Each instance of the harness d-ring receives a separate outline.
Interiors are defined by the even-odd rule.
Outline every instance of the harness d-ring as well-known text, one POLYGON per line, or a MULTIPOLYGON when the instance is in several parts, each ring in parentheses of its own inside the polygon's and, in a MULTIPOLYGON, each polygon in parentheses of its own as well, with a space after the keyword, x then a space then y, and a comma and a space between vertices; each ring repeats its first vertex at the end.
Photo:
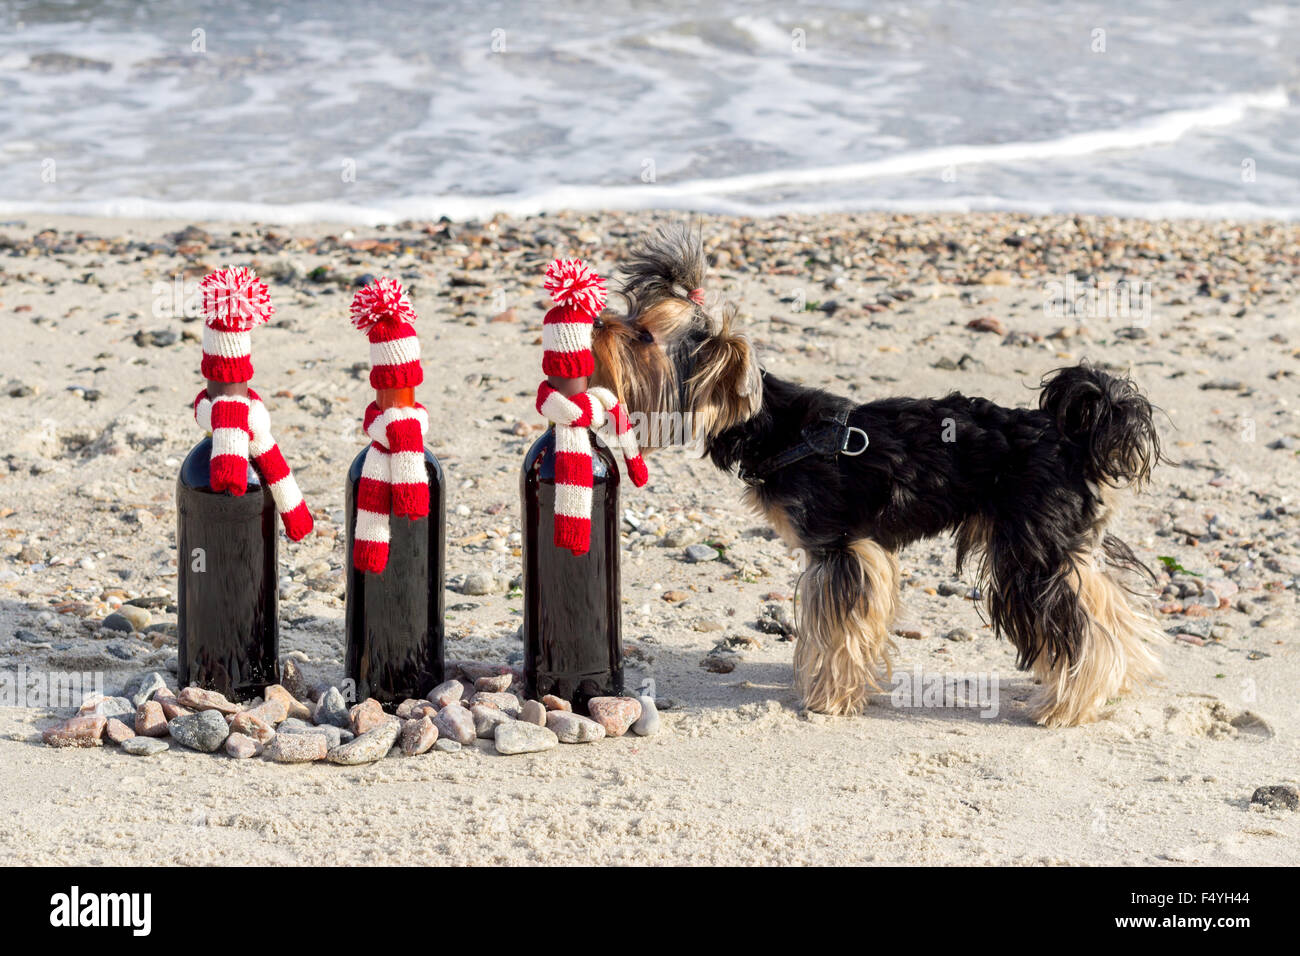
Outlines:
POLYGON ((863 429, 851 426, 846 426, 846 431, 843 445, 840 451, 840 454, 851 457, 855 457, 865 452, 869 445, 869 439, 867 434, 863 429), (855 434, 861 438, 861 446, 851 451, 849 447, 852 438, 855 434))

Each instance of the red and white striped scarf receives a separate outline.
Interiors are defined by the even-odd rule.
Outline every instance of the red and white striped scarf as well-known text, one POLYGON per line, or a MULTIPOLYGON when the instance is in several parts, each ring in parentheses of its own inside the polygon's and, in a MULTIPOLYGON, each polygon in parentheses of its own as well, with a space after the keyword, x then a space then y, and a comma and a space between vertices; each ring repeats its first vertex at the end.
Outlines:
POLYGON ((289 467, 271 433, 269 414, 257 393, 249 387, 247 397, 232 395, 210 398, 205 388, 193 401, 196 423, 213 437, 210 464, 210 486, 213 491, 241 496, 247 491, 247 471, 251 460, 262 480, 269 487, 289 539, 298 541, 312 531, 313 520, 289 467))
POLYGON ((358 570, 379 573, 386 569, 389 553, 390 531, 390 514, 417 520, 429 514, 430 503, 424 444, 428 426, 428 415, 424 406, 381 408, 373 401, 367 408, 364 417, 364 429, 372 441, 365 454, 356 500, 357 515, 353 541, 353 564, 358 570))
POLYGON ((568 398, 544 380, 539 387, 536 405, 538 412, 556 425, 554 544, 580 556, 589 551, 593 489, 593 453, 590 430, 598 430, 607 424, 612 426, 625 461, 628 474, 635 486, 641 487, 648 481, 648 473, 628 417, 612 392, 596 386, 568 398))

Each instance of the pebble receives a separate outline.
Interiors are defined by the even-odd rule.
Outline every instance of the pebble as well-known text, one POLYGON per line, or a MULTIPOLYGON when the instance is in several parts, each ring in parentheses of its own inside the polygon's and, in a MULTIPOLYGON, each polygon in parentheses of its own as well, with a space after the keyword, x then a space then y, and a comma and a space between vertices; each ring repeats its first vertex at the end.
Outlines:
POLYGON ((501 710, 480 704, 471 705, 470 711, 474 722, 477 737, 481 739, 494 739, 498 725, 513 722, 512 718, 501 710))
POLYGON ((322 760, 326 758, 329 748, 326 736, 318 733, 279 733, 266 745, 264 754, 267 759, 279 763, 302 763, 322 760))
POLYGON ((454 740, 463 745, 470 745, 478 738, 473 716, 468 709, 457 703, 443 707, 433 721, 440 737, 454 740))
POLYGON ((964 596, 971 590, 963 583, 959 581, 943 581, 938 584, 937 589, 938 594, 942 596, 964 596))
POLYGON ((126 686, 123 692, 131 701, 136 708, 153 697, 157 691, 166 689, 166 682, 162 675, 156 672, 151 672, 140 676, 126 686))
POLYGON ((660 719, 654 699, 650 696, 643 695, 636 698, 641 707, 641 714, 632 725, 631 729, 637 736, 652 736, 658 733, 660 729, 660 719))
POLYGON ((563 711, 567 712, 572 711, 572 706, 570 702, 554 695, 548 695, 542 697, 541 701, 548 711, 563 711))
POLYGON ((1300 792, 1295 785, 1287 784, 1262 786, 1255 790, 1250 799, 1251 804, 1259 804, 1271 809, 1285 809, 1293 811, 1300 810, 1300 792))
POLYGON ((192 711, 197 712, 215 711, 225 714, 233 714, 239 712, 240 707, 226 698, 223 694, 216 691, 191 686, 182 689, 177 697, 178 703, 192 711))
POLYGON ((168 720, 163 707, 158 701, 146 701, 136 711, 134 722, 134 728, 137 735, 148 737, 162 737, 168 735, 168 720))
POLYGON ((976 640, 976 633, 968 628, 958 627, 950 630, 944 635, 947 640, 958 642, 970 642, 976 640))
POLYGON ((328 748, 337 747, 354 739, 354 735, 349 731, 329 724, 316 726, 306 724, 300 721, 293 720, 282 723, 276 730, 278 735, 291 734, 316 734, 325 738, 328 748))
POLYGON ((641 715, 641 706, 637 698, 625 697, 596 697, 588 701, 588 711, 592 719, 601 725, 609 737, 621 737, 641 715))
POLYGON ((327 756, 330 762, 342 765, 356 765, 372 763, 385 757, 396 742, 401 730, 400 722, 395 719, 391 719, 377 727, 357 736, 354 740, 329 750, 327 756))
POLYGON ((481 705, 495 708, 514 718, 518 716, 522 706, 518 697, 510 693, 484 692, 477 692, 470 699, 470 705, 481 705))
POLYGON ((694 544, 687 547, 684 552, 685 558, 689 563, 700 563, 713 561, 719 558, 719 552, 712 547, 704 544, 694 544))
POLYGON ((502 577, 488 572, 471 572, 465 576, 460 593, 475 596, 506 592, 509 582, 502 577))
POLYGON ((313 720, 317 725, 326 724, 345 729, 350 726, 350 716, 346 702, 342 694, 337 687, 330 687, 319 699, 313 715, 313 720))
POLYGON ((416 709, 429 704, 429 702, 421 699, 408 698, 402 701, 396 709, 395 713, 398 718, 404 720, 408 720, 413 719, 416 709))
POLYGON ((229 735, 226 739, 224 745, 225 752, 231 757, 237 759, 247 759, 259 755, 263 749, 263 743, 241 733, 236 732, 229 735))
POLYGON ((107 718, 120 717, 135 713, 135 708, 129 699, 124 697, 104 697, 97 700, 91 709, 83 715, 100 716, 107 718))
POLYGON ((499 754, 510 755, 539 752, 548 750, 558 745, 559 739, 553 731, 545 727, 530 723, 518 721, 510 721, 496 726, 495 739, 495 748, 499 754))
POLYGON ((100 716, 80 716, 63 720, 43 731, 42 738, 45 744, 55 747, 96 747, 102 745, 102 736, 106 728, 107 718, 100 716))
POLYGON ((350 709, 350 728, 353 734, 359 736, 377 728, 392 718, 384 712, 381 704, 375 698, 368 698, 350 709))
POLYGON ((135 756, 148 757, 162 753, 170 749, 168 743, 155 737, 137 736, 123 742, 121 748, 125 753, 135 756))
POLYGON ((518 720, 534 724, 540 726, 545 726, 546 722, 546 707, 540 701, 530 700, 522 704, 518 720))
POLYGON ((262 744, 269 742, 276 734, 274 727, 260 717, 250 712, 242 712, 231 717, 229 721, 229 726, 232 732, 232 736, 237 735, 246 737, 262 744))
POLYGON ((112 718, 107 720, 104 732, 104 737, 115 744, 120 744, 136 736, 135 732, 124 722, 116 718, 112 718))
POLYGON ((453 704, 459 704, 465 691, 465 685, 455 679, 446 681, 434 688, 426 695, 426 699, 441 709, 453 704))
POLYGON ((115 613, 126 620, 133 631, 142 632, 149 626, 152 620, 150 613, 145 608, 129 604, 123 604, 115 613))
POLYGON ((283 700, 279 699, 266 700, 242 712, 250 714, 274 726, 288 718, 288 709, 283 700))
POLYGON ((405 721, 402 726, 401 733, 401 748, 404 755, 411 756, 423 754, 431 749, 438 739, 438 732, 430 717, 425 716, 418 719, 405 721))
POLYGON ((475 690, 483 692, 496 693, 508 691, 513 680, 513 674, 506 673, 481 677, 475 680, 475 690))
POLYGON ((700 532, 689 526, 673 529, 665 533, 659 541, 660 546, 667 548, 685 548, 698 542, 700 537, 700 532))
POLYGON ((295 697, 282 684, 271 684, 264 690, 263 695, 267 702, 283 703, 287 711, 286 717, 290 717, 307 720, 311 718, 311 708, 295 697))
POLYGON ((131 633, 134 629, 128 619, 119 612, 114 612, 106 616, 100 623, 103 628, 114 631, 126 633, 131 633))
POLYGON ((296 660, 289 656, 284 662, 281 669, 281 678, 280 685, 296 700, 306 699, 307 695, 306 680, 296 660))
POLYGON ((208 753, 215 752, 229 735, 229 726, 219 711, 212 709, 178 717, 170 721, 168 729, 171 736, 176 742, 188 748, 208 753))
POLYGON ((435 742, 434 749, 443 752, 459 752, 462 748, 462 744, 455 740, 440 738, 435 742))
POLYGON ((553 710, 547 714, 546 727, 553 732, 561 743, 572 744, 586 743, 604 738, 606 734, 604 727, 594 720, 568 711, 553 710))

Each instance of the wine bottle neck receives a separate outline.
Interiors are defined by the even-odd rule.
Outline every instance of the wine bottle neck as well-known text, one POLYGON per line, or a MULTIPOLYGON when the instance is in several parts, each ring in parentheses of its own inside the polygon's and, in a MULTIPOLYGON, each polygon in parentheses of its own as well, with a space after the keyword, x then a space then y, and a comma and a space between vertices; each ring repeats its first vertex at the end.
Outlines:
POLYGON ((376 389, 376 403, 382 410, 396 407, 410 408, 415 406, 414 387, 401 388, 376 389))
POLYGON ((587 377, 567 378, 551 375, 547 380, 549 384, 568 399, 587 390, 589 381, 587 377))
POLYGON ((208 397, 212 399, 225 396, 247 397, 249 390, 248 382, 224 382, 208 379, 206 389, 208 397))

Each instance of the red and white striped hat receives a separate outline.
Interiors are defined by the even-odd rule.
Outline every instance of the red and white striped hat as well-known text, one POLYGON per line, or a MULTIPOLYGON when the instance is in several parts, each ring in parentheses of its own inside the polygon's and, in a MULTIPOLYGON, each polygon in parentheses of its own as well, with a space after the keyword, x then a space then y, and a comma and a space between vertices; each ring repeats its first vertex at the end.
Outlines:
POLYGON ((206 379, 228 383, 247 382, 253 377, 250 330, 268 321, 275 312, 266 284, 249 269, 240 267, 215 271, 200 280, 204 321, 201 372, 206 379))
POLYGON ((566 378, 590 376, 594 370, 594 358, 591 348, 592 328, 595 319, 604 308, 606 297, 603 278, 594 273, 583 261, 557 259, 547 269, 544 287, 557 304, 545 315, 543 330, 543 370, 545 374, 566 378))
POLYGON ((370 383, 373 388, 384 389, 415 387, 423 381, 418 336, 411 323, 415 321, 416 315, 403 287, 397 280, 380 277, 356 293, 351 306, 351 321, 359 329, 367 333, 370 343, 371 363, 370 383))

